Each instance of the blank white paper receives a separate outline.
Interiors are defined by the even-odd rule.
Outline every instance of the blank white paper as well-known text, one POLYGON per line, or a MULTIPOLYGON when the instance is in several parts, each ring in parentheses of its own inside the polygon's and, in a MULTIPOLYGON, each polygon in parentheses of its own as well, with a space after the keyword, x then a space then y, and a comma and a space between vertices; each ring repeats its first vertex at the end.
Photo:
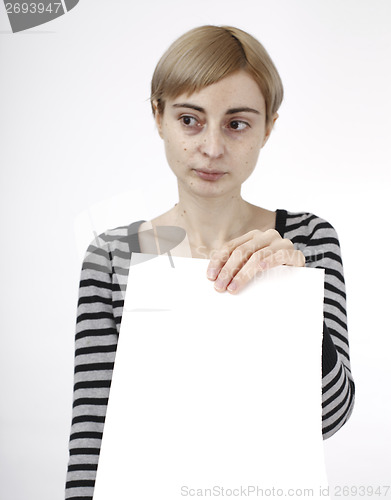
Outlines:
POLYGON ((174 500, 189 497, 223 497, 248 498, 288 496, 293 499, 305 496, 304 490, 312 491, 310 498, 329 498, 324 492, 327 486, 321 428, 321 364, 324 270, 281 266, 263 273, 237 295, 216 292, 205 274, 209 260, 159 256, 145 261, 145 255, 133 254, 131 266, 95 488, 94 500, 174 500))

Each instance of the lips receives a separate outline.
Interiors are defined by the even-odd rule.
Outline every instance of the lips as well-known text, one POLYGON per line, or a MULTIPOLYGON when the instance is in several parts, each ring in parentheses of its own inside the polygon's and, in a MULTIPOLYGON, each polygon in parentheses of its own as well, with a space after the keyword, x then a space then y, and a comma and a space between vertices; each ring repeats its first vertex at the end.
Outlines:
POLYGON ((204 170, 194 169, 194 171, 198 177, 199 177, 204 180, 211 181, 216 181, 225 175, 225 172, 223 172, 215 170, 204 170))

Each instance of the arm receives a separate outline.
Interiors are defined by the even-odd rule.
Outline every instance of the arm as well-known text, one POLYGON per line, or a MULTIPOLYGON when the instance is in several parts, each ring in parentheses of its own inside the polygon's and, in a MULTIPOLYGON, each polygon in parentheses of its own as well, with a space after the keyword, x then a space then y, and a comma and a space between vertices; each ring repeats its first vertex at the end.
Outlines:
POLYGON ((79 498, 92 499, 103 429, 116 350, 118 334, 112 306, 113 290, 111 256, 106 242, 99 239, 96 243, 89 246, 82 267, 79 294, 75 343, 75 358, 73 415, 69 447, 70 455, 67 474, 66 499, 79 498))
POLYGON ((143 221, 139 221, 127 226, 123 226, 103 233, 92 242, 88 249, 83 263, 80 282, 75 345, 75 363, 73 413, 69 450, 70 454, 66 487, 66 499, 75 499, 92 500, 110 388, 126 290, 131 253, 140 251, 138 239, 138 228, 143 221))
POLYGON ((353 408, 355 388, 350 367, 349 349, 347 325, 345 285, 340 247, 337 234, 333 227, 326 221, 312 214, 292 214, 288 213, 287 216, 285 237, 290 238, 297 249, 301 250, 306 257, 306 267, 317 267, 325 269, 324 314, 323 342, 322 353, 322 429, 324 440, 333 435, 349 418, 353 408))

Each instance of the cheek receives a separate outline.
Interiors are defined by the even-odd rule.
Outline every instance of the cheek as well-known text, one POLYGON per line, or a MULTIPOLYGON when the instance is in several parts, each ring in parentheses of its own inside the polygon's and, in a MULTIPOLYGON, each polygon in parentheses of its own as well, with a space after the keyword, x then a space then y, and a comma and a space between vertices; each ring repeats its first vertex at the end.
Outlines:
POLYGON ((259 145, 257 144, 253 149, 251 152, 251 159, 254 163, 254 167, 256 163, 257 163, 260 152, 261 149, 259 145))
POLYGON ((186 141, 179 141, 173 137, 171 140, 168 137, 165 141, 165 150, 168 163, 173 168, 178 165, 182 164, 186 162, 190 155, 190 149, 191 149, 186 141))
POLYGON ((260 147, 259 143, 254 141, 253 143, 249 144, 241 150, 238 159, 243 166, 245 170, 249 170, 251 171, 254 169, 258 159, 260 151, 260 147))

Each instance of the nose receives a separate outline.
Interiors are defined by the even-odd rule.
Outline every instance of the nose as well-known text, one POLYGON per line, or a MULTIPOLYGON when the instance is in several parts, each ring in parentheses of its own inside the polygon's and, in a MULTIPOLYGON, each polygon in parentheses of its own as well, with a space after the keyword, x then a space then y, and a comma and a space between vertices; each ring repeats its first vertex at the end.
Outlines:
POLYGON ((224 139, 222 136, 222 132, 219 127, 215 127, 209 126, 204 131, 200 139, 201 141, 199 148, 202 154, 212 159, 216 159, 221 157, 224 153, 224 139))

